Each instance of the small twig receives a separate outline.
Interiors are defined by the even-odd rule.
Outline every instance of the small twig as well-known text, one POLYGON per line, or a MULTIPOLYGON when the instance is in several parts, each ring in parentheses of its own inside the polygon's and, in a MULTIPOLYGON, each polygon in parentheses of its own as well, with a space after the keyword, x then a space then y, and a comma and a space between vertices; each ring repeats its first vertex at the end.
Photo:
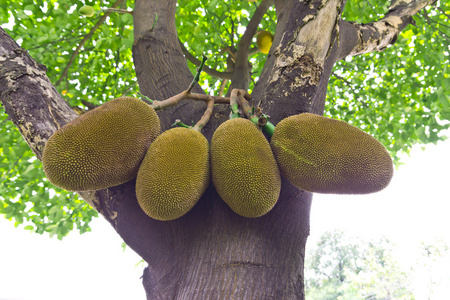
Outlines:
POLYGON ((200 65, 197 70, 197 72, 192 82, 188 88, 186 92, 189 94, 195 85, 196 84, 198 83, 200 76, 200 72, 201 74, 204 65, 207 59, 207 58, 203 53, 202 58, 202 60, 200 65))
MULTIPOLYGON (((450 27, 440 23, 432 19, 428 16, 428 14, 424 8, 423 11, 421 15, 427 20, 428 25, 432 26, 431 23, 432 22, 433 22, 441 26, 448 28, 450 28, 450 27)), ((435 27, 442 35, 442 36, 448 40, 450 40, 449 36, 444 32, 440 30, 441 29, 435 27)))
MULTIPOLYGON (((223 72, 217 71, 206 66, 204 66, 203 71, 207 74, 213 77, 225 79, 231 79, 233 73, 231 72, 223 72)), ((185 56, 185 58, 198 67, 201 65, 201 61, 199 60, 187 50, 187 48, 179 41, 182 51, 185 56)))
POLYGON ((81 39, 85 36, 83 35, 78 35, 80 36, 65 37, 57 40, 42 44, 32 47, 28 48, 28 50, 32 50, 43 47, 50 46, 54 44, 55 44, 63 42, 68 41, 75 39, 81 39))
MULTIPOLYGON (((353 88, 351 82, 347 80, 347 79, 340 76, 334 72, 331 73, 337 78, 337 79, 342 80, 355 95, 357 94, 355 90, 353 88)), ((368 104, 365 101, 357 99, 355 100, 359 101, 365 108, 369 108, 368 104)))
POLYGON ((177 119, 176 119, 174 123, 172 124, 172 128, 173 127, 177 126, 185 128, 191 128, 191 127, 183 123, 181 120, 177 119))
POLYGON ((149 98, 141 93, 139 91, 137 94, 150 104, 153 104, 154 101, 149 98))
POLYGON ((99 105, 96 105, 87 101, 82 99, 81 102, 82 104, 88 108, 88 110, 90 110, 94 109, 99 105))
POLYGON ((150 31, 151 33, 153 31, 156 25, 158 18, 158 14, 156 14, 155 17, 155 19, 151 28, 150 31))
POLYGON ((224 90, 228 81, 228 79, 223 79, 220 86, 219 90, 218 95, 221 96, 224 94, 224 90))
POLYGON ((125 9, 108 8, 104 8, 106 9, 101 9, 101 11, 106 12, 112 12, 123 13, 127 13, 133 15, 133 11, 129 11, 125 9))

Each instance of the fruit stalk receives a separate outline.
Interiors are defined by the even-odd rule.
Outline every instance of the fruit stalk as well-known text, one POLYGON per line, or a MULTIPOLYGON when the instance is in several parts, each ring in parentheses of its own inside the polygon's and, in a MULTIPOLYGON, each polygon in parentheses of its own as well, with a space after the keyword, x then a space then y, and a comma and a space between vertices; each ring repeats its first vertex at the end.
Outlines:
POLYGON ((208 101, 207 104, 207 108, 204 113, 202 117, 202 118, 191 128, 200 132, 206 125, 209 121, 213 111, 214 105, 214 98, 210 96, 208 101))
POLYGON ((238 95, 239 91, 238 89, 234 89, 231 91, 230 98, 230 107, 231 111, 230 115, 230 119, 239 118, 240 118, 239 107, 238 101, 239 103, 238 95))
POLYGON ((250 105, 246 97, 249 96, 244 90, 239 90, 241 91, 237 94, 238 98, 238 102, 247 118, 251 120, 254 124, 258 125, 261 129, 271 137, 273 134, 275 127, 272 123, 268 121, 269 117, 266 115, 257 116, 257 115, 254 109, 250 105))

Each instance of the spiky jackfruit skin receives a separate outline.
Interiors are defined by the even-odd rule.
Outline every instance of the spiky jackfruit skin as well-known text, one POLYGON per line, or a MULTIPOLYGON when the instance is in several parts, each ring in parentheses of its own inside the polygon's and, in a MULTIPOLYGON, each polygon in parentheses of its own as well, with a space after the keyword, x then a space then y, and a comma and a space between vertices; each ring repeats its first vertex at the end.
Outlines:
POLYGON ((378 191, 388 186, 393 174, 393 165, 391 157, 383 145, 370 135, 359 129, 345 122, 307 113, 287 117, 276 125, 271 141, 271 145, 282 174, 293 184, 299 188, 306 191, 322 193, 353 194, 364 194, 378 191))
POLYGON ((164 132, 151 144, 139 170, 136 182, 136 194, 138 202, 145 213, 152 218, 163 221, 173 220, 182 216, 193 208, 205 191, 209 183, 210 173, 209 142, 199 131, 191 129, 178 127, 164 132))
POLYGON ((216 130, 211 141, 211 170, 213 183, 219 195, 235 213, 245 217, 252 218, 259 217, 269 212, 275 205, 279 197, 281 186, 280 173, 268 142, 260 130, 249 119, 235 118, 222 123, 216 130))
POLYGON ((49 139, 44 148, 42 161, 45 173, 51 183, 66 190, 73 191, 98 190, 122 184, 135 178, 141 163, 151 142, 155 139, 160 132, 160 123, 156 112, 146 103, 136 98, 128 97, 121 97, 107 102, 91 111, 84 114, 57 130, 49 139))

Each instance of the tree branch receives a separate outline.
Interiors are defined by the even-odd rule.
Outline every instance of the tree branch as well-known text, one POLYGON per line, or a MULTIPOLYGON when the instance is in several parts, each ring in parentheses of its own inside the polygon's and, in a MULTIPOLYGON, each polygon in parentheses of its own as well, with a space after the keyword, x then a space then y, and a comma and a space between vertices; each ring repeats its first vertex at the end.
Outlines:
POLYGON ((237 88, 247 90, 250 82, 250 71, 248 59, 249 53, 249 49, 252 42, 252 38, 256 33, 258 26, 269 7, 273 5, 274 1, 272 0, 263 0, 259 5, 255 11, 248 24, 245 31, 240 40, 238 46, 238 51, 236 57, 234 72, 232 80, 232 88, 237 88))
POLYGON ((23 137, 39 160, 41 158, 43 149, 47 140, 56 130, 69 121, 77 117, 77 115, 51 84, 46 74, 46 67, 38 63, 32 59, 28 52, 23 49, 0 27, 0 55, 3 59, 0 60, 0 99, 5 110, 12 121, 18 128, 23 137))
MULTIPOLYGON (((231 79, 233 74, 233 72, 220 72, 210 68, 204 65, 203 70, 206 74, 207 74, 213 77, 215 77, 223 79, 231 79)), ((179 42, 183 53, 188 60, 196 66, 199 67, 201 63, 201 61, 199 60, 193 55, 188 51, 181 41, 179 42)))
MULTIPOLYGON (((60 86, 58 85, 62 82, 63 78, 67 76, 68 70, 78 54, 80 50, 83 46, 92 36, 95 32, 101 25, 112 12, 113 11, 108 11, 101 17, 90 31, 83 39, 79 44, 75 51, 73 53, 69 61, 55 85, 56 86, 60 86)), ((112 8, 115 8, 119 6, 124 0, 118 0, 113 4, 112 8)))
POLYGON ((394 43, 402 30, 413 21, 412 16, 422 9, 426 6, 436 2, 436 0, 397 0, 392 3, 389 11, 384 18, 372 23, 364 24, 352 24, 355 28, 358 41, 351 51, 340 56, 342 58, 348 55, 357 55, 377 51, 382 51, 389 45, 394 43))

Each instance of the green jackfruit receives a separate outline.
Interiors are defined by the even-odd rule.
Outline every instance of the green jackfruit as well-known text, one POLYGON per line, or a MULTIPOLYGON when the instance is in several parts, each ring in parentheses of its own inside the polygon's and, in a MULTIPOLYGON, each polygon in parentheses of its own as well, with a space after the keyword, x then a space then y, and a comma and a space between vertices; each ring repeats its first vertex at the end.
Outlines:
POLYGON ((86 5, 86 6, 81 7, 79 10, 79 14, 84 16, 91 17, 95 14, 95 9, 91 6, 86 5))
POLYGON ((307 113, 287 117, 276 125, 271 141, 271 145, 282 174, 293 184, 304 191, 323 193, 354 194, 362 194, 375 192, 387 187, 393 175, 393 166, 391 157, 383 145, 370 135, 359 129, 345 122, 307 113))
POLYGON ((57 186, 70 191, 98 190, 122 184, 136 177, 140 165, 150 144, 160 132, 160 123, 156 112, 144 102, 136 98, 128 97, 122 97, 107 102, 91 111, 87 112, 58 130, 50 137, 44 148, 42 161, 45 173, 50 182, 57 186))
POLYGON ((242 216, 252 218, 261 216, 269 212, 277 202, 280 192, 281 186, 280 173, 268 142, 257 126, 247 119, 236 118, 228 120, 220 125, 215 132, 211 141, 211 165, 212 179, 217 192, 233 211, 242 216))
POLYGON ((187 213, 198 201, 205 191, 209 183, 210 174, 209 151, 209 144, 206 138, 197 130, 179 127, 164 132, 151 144, 139 170, 136 182, 136 196, 141 207, 146 214, 155 219, 163 221, 176 219, 187 213))

